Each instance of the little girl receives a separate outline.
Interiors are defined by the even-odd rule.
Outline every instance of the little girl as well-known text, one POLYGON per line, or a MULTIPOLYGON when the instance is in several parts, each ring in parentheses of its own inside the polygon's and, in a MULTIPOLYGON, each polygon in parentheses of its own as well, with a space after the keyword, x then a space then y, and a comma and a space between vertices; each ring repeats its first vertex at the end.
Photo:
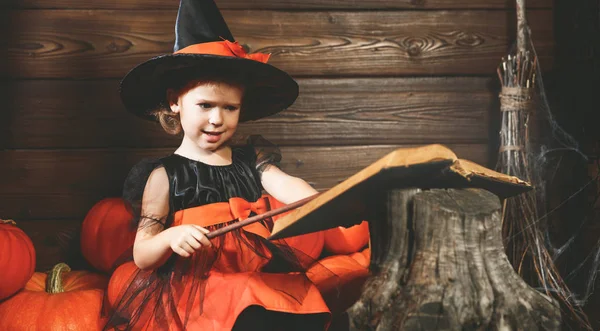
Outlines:
MULTIPOLYGON (((279 112, 293 103, 298 93, 298 86, 288 74, 266 63, 269 56, 265 54, 247 54, 234 40, 212 0, 182 0, 177 17, 175 54, 156 57, 134 68, 122 81, 120 94, 127 110, 144 118, 158 121, 168 133, 183 133, 182 143, 172 155, 156 160, 143 161, 133 168, 125 183, 124 196, 131 204, 138 221, 132 261, 121 265, 113 274, 107 293, 110 315, 105 329, 152 330, 324 330, 329 322, 329 310, 318 290, 303 271, 317 258, 281 241, 267 241, 273 222, 267 219, 208 241, 206 234, 252 214, 259 214, 268 210, 270 200, 262 195, 262 190, 281 202, 290 203, 315 194, 315 190, 303 180, 286 174, 277 167, 280 156, 276 148, 259 137, 251 137, 245 145, 232 148, 229 143, 240 122, 257 119, 279 112)), ((316 234, 304 238, 309 241, 320 237, 316 234)))

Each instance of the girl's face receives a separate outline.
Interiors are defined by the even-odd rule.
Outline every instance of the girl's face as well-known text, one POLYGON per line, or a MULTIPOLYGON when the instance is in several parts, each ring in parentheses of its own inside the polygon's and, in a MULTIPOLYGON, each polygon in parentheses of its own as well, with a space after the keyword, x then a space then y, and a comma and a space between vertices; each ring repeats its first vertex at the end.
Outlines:
MULTIPOLYGON (((236 130, 238 123, 243 93, 243 88, 223 83, 210 83, 208 84, 201 84, 181 94, 178 98, 174 100, 169 96, 171 110, 176 113, 179 113, 182 127, 186 138, 191 140, 197 144, 197 146, 206 151, 215 151, 231 138, 236 130)), ((167 92, 172 95, 173 91, 167 92)))

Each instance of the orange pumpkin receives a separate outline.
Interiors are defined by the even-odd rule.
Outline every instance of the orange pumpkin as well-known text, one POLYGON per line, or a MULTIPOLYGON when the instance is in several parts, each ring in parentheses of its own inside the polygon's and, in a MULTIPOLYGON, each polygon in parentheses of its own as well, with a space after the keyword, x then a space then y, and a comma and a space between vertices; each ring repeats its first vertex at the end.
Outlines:
POLYGON ((100 201, 93 206, 87 214, 82 224, 81 237, 81 250, 84 257, 97 269, 107 273, 111 272, 112 268, 119 257, 133 245, 135 239, 136 231, 130 227, 130 223, 133 217, 127 208, 123 199, 119 198, 107 198, 100 201))
POLYGON ((367 248, 361 252, 357 252, 351 255, 335 255, 324 258, 307 270, 307 275, 312 282, 317 286, 329 308, 334 315, 343 312, 347 309, 359 299, 362 292, 362 286, 368 277, 369 273, 369 269, 370 249, 367 248))
POLYGON ((58 263, 49 274, 43 273, 35 273, 22 291, 0 304, 0 330, 25 331, 37 331, 48 330, 57 331, 98 330, 102 328, 104 320, 100 318, 100 311, 102 304, 104 290, 107 284, 107 277, 85 271, 71 271, 65 263, 58 263))
POLYGON ((36 264, 36 254, 31 240, 22 230, 17 227, 14 221, 10 220, 0 220, 0 271, 0 301, 12 295, 25 286, 25 285, 34 273, 36 264))

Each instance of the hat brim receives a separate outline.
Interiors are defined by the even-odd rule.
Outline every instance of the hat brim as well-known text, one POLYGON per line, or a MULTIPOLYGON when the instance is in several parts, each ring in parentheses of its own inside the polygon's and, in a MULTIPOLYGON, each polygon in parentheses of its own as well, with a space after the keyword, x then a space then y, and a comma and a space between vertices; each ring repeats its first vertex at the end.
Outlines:
POLYGON ((247 93, 242 111, 240 115, 240 122, 255 120, 275 114, 291 106, 298 96, 298 84, 285 72, 268 64, 248 59, 224 56, 197 54, 169 54, 153 58, 133 68, 122 80, 120 86, 120 96, 127 110, 145 119, 156 120, 150 113, 166 103, 166 89, 170 86, 165 82, 167 75, 170 80, 180 78, 189 80, 189 71, 201 73, 203 68, 209 69, 213 72, 220 69, 238 73, 244 76, 245 86, 247 93))

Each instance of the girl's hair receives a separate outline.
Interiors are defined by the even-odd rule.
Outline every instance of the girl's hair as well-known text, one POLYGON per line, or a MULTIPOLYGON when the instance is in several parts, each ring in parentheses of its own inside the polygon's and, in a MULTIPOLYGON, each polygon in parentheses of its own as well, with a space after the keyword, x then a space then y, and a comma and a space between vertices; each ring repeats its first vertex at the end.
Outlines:
MULTIPOLYGON (((232 72, 205 72, 198 74, 193 71, 182 74, 180 71, 171 73, 171 79, 165 76, 166 86, 165 91, 170 90, 174 91, 172 97, 177 98, 186 93, 190 90, 201 85, 215 85, 223 83, 244 89, 242 100, 242 105, 241 109, 244 109, 244 99, 246 99, 245 87, 247 86, 247 78, 238 73, 232 72)), ((170 101, 167 97, 165 92, 165 99, 158 107, 150 112, 158 121, 165 132, 172 135, 177 135, 181 133, 182 129, 179 113, 174 113, 170 107, 170 101)))
POLYGON ((158 121, 165 132, 172 135, 178 135, 182 130, 179 114, 172 112, 168 106, 161 104, 158 109, 151 112, 152 115, 155 116, 158 121))

